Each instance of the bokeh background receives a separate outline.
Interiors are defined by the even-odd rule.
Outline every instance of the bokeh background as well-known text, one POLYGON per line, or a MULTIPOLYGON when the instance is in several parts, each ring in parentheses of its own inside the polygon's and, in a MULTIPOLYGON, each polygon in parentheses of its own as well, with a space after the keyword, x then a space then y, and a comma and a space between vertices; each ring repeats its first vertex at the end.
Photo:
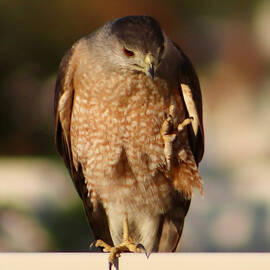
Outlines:
POLYGON ((203 93, 206 148, 204 159, 200 166, 205 188, 204 198, 195 194, 186 222, 183 238, 182 251, 270 251, 270 65, 270 1, 254 0, 224 0, 220 1, 206 0, 143 0, 131 1, 79 0, 0 0, 0 225, 0 251, 87 251, 91 238, 81 203, 74 189, 66 169, 56 152, 53 140, 53 100, 54 86, 58 65, 66 50, 79 38, 89 33, 110 19, 127 15, 142 14, 152 15, 159 21, 167 34, 179 44, 192 60, 200 78, 203 93))

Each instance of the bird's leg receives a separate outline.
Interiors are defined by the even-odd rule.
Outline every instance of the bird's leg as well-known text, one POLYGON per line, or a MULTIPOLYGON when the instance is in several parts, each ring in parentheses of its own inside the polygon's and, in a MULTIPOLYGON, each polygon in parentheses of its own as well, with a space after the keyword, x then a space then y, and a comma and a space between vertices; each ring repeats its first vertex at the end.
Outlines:
POLYGON ((135 244, 131 237, 130 237, 128 229, 128 220, 126 214, 123 219, 123 241, 119 246, 119 247, 121 250, 122 251, 136 252, 140 252, 142 251, 141 244, 135 244))
POLYGON ((175 110, 174 105, 171 105, 169 110, 169 114, 168 116, 163 123, 161 129, 161 135, 163 139, 164 143, 164 153, 167 164, 167 168, 170 172, 172 153, 173 153, 172 144, 176 137, 176 135, 175 133, 171 133, 173 128, 173 119, 175 110))
POLYGON ((171 105, 169 109, 169 114, 168 116, 163 123, 161 129, 161 135, 163 139, 164 143, 164 153, 167 165, 167 170, 170 171, 171 167, 171 161, 173 154, 173 141, 175 140, 178 133, 181 132, 186 125, 190 124, 193 119, 193 117, 186 118, 183 122, 178 125, 177 130, 174 126, 174 125, 173 121, 176 116, 175 113, 175 105, 171 105))
POLYGON ((146 252, 146 251, 142 244, 135 244, 131 237, 130 236, 128 230, 128 220, 126 214, 123 219, 123 241, 118 246, 114 247, 111 246, 106 243, 102 240, 97 240, 95 244, 96 247, 100 247, 103 248, 103 252, 110 252, 109 261, 109 268, 110 270, 116 258, 120 257, 121 252, 146 252))

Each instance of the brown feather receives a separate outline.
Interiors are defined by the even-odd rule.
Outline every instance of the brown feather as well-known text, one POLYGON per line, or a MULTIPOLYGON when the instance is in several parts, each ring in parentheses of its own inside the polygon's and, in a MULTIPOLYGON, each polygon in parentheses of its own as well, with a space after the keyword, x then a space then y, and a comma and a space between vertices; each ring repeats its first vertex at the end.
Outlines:
MULTIPOLYGON (((202 107, 202 98, 199 80, 195 70, 191 62, 188 57, 184 54, 178 45, 174 43, 175 47, 177 48, 181 55, 182 59, 180 69, 179 81, 180 79, 179 88, 179 92, 184 104, 185 104, 181 87, 181 84, 185 84, 188 85, 192 93, 195 106, 197 110, 199 119, 199 129, 197 135, 194 134, 191 127, 188 127, 189 134, 190 144, 195 160, 197 164, 201 161, 204 153, 204 134, 203 121, 202 114, 203 116, 202 107)), ((186 114, 188 117, 187 108, 186 110, 186 114)))
POLYGON ((74 184, 82 200, 89 224, 93 232, 96 239, 103 238, 108 244, 112 244, 112 240, 110 235, 107 216, 101 204, 98 204, 96 211, 93 211, 93 206, 89 198, 84 176, 80 163, 75 160, 75 165, 71 149, 70 130, 70 126, 72 114, 74 92, 76 91, 73 86, 74 74, 76 70, 76 51, 80 45, 78 41, 66 54, 61 62, 56 83, 55 90, 54 108, 55 116, 55 138, 57 149, 60 154, 63 158, 72 178, 74 184))
POLYGON ((173 252, 179 249, 180 241, 183 230, 185 217, 189 209, 191 200, 189 199, 185 199, 181 193, 175 192, 175 194, 172 194, 173 198, 173 206, 170 211, 163 216, 160 225, 162 229, 161 232, 158 249, 159 252, 165 252, 169 251, 173 252))
MULTIPOLYGON (((77 190, 82 199, 89 222, 96 239, 100 238, 109 244, 119 244, 122 236, 121 219, 126 214, 130 226, 129 230, 134 241, 141 241, 149 251, 175 251, 179 245, 185 217, 189 208, 193 187, 202 188, 197 166, 203 156, 204 142, 202 114, 202 100, 198 78, 190 61, 175 44, 177 50, 167 41, 166 58, 162 60, 163 66, 160 70, 160 74, 153 80, 141 72, 134 72, 134 68, 127 68, 127 59, 122 57, 123 48, 115 40, 115 36, 111 36, 110 23, 92 35, 78 41, 65 56, 61 63, 55 91, 55 117, 56 127, 55 132, 57 148, 65 161, 77 190), (162 169, 166 170, 166 161, 162 155, 163 145, 160 129, 166 113, 172 105, 176 107, 176 116, 172 121, 172 136, 175 131, 177 135, 171 146, 172 165, 167 175, 162 169), (190 103, 198 118, 195 128, 193 123, 177 133, 177 125, 190 116, 190 103), (182 83, 188 86, 189 105, 181 88, 182 83)), ((148 39, 149 45, 153 45, 152 39, 148 39)))
POLYGON ((193 189, 193 187, 198 188, 202 195, 203 190, 201 178, 197 167, 202 158, 204 151, 204 135, 202 113, 202 99, 199 81, 196 73, 189 59, 181 50, 175 42, 174 44, 181 54, 182 58, 179 77, 179 96, 181 100, 176 99, 175 101, 178 106, 184 105, 186 114, 184 118, 190 117, 180 84, 185 84, 190 88, 195 108, 198 114, 199 122, 198 131, 196 135, 191 125, 187 126, 188 134, 189 146, 179 151, 172 167, 170 177, 173 181, 174 188, 179 192, 174 199, 174 203, 172 213, 169 213, 162 217, 161 224, 162 229, 160 239, 158 250, 160 252, 169 250, 176 251, 179 247, 184 224, 184 220, 190 206, 193 189))

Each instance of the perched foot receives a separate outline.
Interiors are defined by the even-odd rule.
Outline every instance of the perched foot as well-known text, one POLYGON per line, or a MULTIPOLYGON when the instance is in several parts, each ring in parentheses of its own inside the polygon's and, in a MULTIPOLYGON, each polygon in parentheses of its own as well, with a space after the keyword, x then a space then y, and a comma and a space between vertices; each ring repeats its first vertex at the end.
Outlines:
POLYGON ((140 252, 144 251, 144 249, 140 244, 136 245, 136 244, 130 241, 124 241, 118 246, 117 247, 113 247, 101 240, 97 240, 95 244, 96 247, 100 247, 103 248, 103 252, 110 252, 109 261, 109 269, 111 269, 112 265, 113 265, 116 258, 119 258, 121 253, 124 252, 140 252))
POLYGON ((128 233, 128 224, 126 216, 123 220, 123 241, 119 246, 113 247, 109 245, 102 240, 98 240, 95 242, 95 246, 103 248, 103 252, 110 252, 109 261, 109 269, 111 269, 111 268, 114 263, 115 259, 119 257, 122 252, 134 252, 132 253, 139 252, 145 252, 146 254, 146 251, 142 244, 135 244, 131 238, 128 233))
POLYGON ((173 142, 175 139, 178 133, 182 131, 185 126, 191 123, 193 119, 192 117, 186 118, 183 122, 178 125, 177 130, 174 126, 174 125, 173 121, 176 116, 175 113, 175 106, 171 105, 169 109, 169 114, 168 116, 163 123, 161 129, 161 135, 163 139, 164 143, 164 153, 167 165, 167 170, 170 171, 171 167, 171 161, 173 153, 173 142))

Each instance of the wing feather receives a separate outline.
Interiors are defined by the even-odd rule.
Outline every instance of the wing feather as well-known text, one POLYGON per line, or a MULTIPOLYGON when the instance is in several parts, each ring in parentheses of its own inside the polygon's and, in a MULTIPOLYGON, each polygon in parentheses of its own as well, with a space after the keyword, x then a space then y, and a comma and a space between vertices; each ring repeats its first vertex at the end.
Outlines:
POLYGON ((78 192, 81 197, 81 191, 80 187, 78 183, 82 179, 78 179, 78 172, 77 174, 78 164, 73 163, 72 151, 71 150, 70 131, 71 117, 72 113, 74 92, 73 83, 74 74, 76 70, 76 49, 79 43, 75 43, 73 47, 67 52, 62 60, 59 68, 58 75, 56 82, 55 91, 54 105, 55 119, 55 138, 57 149, 60 154, 63 158, 68 169, 71 175, 78 192))
POLYGON ((195 70, 191 62, 188 57, 184 54, 178 45, 175 42, 174 44, 181 56, 180 69, 179 74, 180 86, 179 84, 180 96, 181 96, 186 108, 186 111, 189 117, 193 117, 192 128, 187 129, 189 130, 190 146, 197 164, 201 161, 204 153, 204 136, 202 104, 202 98, 199 80, 195 70))
POLYGON ((158 251, 178 250, 180 246, 180 240, 184 224, 184 220, 190 206, 192 194, 192 188, 197 187, 202 194, 202 185, 201 178, 198 171, 198 163, 202 160, 204 149, 204 135, 202 113, 202 99, 199 81, 195 71, 189 59, 181 50, 175 42, 174 44, 180 55, 179 80, 179 93, 185 107, 186 117, 193 117, 192 125, 187 126, 188 130, 189 144, 190 149, 182 149, 183 157, 179 156, 181 160, 178 166, 172 166, 172 177, 174 186, 177 194, 173 201, 172 213, 166 214, 161 221, 161 226, 162 228, 158 251))
POLYGON ((89 198, 89 192, 85 184, 85 180, 82 168, 80 162, 73 157, 72 153, 70 135, 70 129, 74 96, 75 91, 73 81, 79 60, 80 41, 78 41, 66 54, 62 60, 60 65, 57 79, 55 89, 54 109, 55 115, 55 138, 57 149, 60 154, 63 158, 73 180, 73 182, 83 202, 88 221, 96 239, 100 238, 112 245, 111 237, 109 231, 107 216, 101 204, 99 203, 96 210, 93 210, 93 206, 89 198))

